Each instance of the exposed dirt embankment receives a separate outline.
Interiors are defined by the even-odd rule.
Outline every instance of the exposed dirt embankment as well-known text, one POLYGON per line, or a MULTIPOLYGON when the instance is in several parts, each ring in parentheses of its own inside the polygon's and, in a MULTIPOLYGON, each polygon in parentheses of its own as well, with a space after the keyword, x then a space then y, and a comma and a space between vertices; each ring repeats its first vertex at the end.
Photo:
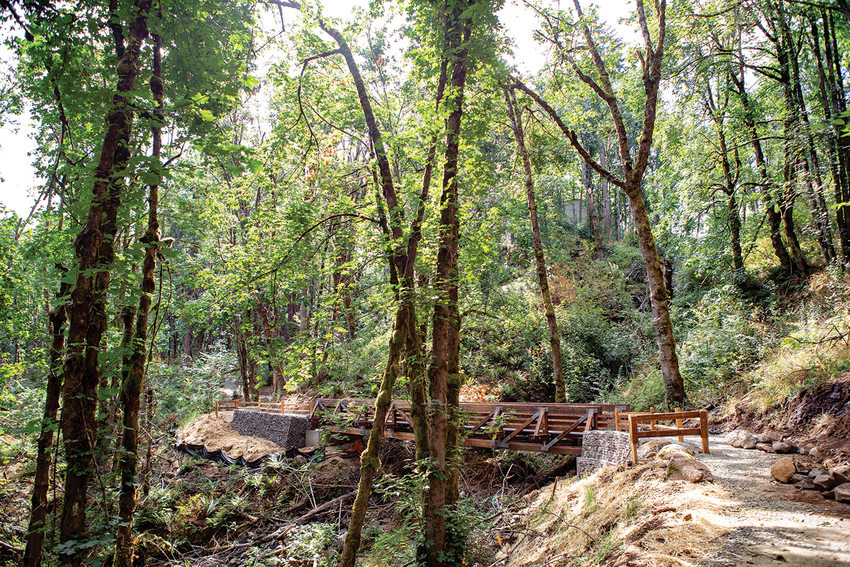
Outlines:
POLYGON ((205 445, 209 451, 221 450, 232 458, 238 458, 241 454, 247 461, 252 461, 267 455, 281 452, 283 448, 268 440, 258 437, 243 436, 236 432, 232 427, 233 412, 220 412, 218 418, 214 413, 204 414, 191 423, 179 429, 176 434, 179 442, 195 445, 205 445))
POLYGON ((757 411, 745 401, 737 403, 731 412, 731 419, 724 423, 724 429, 729 430, 741 427, 757 433, 776 432, 782 436, 787 437, 797 446, 811 446, 817 449, 812 459, 834 465, 850 461, 850 373, 846 373, 833 379, 825 381, 811 388, 804 390, 784 403, 780 407, 762 414, 757 411))

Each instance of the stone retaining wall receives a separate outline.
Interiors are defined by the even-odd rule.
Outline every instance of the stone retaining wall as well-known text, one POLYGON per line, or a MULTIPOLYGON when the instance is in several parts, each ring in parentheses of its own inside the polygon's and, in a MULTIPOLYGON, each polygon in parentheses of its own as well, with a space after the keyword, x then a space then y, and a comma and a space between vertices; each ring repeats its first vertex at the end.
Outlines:
POLYGON ((282 414, 239 409, 233 412, 232 428, 241 435, 260 437, 271 441, 288 449, 305 447, 306 443, 305 434, 310 427, 309 419, 303 416, 282 414))
POLYGON ((590 474, 600 467, 612 465, 617 466, 629 461, 631 449, 630 441, 628 432, 622 432, 599 430, 584 432, 582 444, 582 456, 577 458, 577 476, 584 476, 590 474))

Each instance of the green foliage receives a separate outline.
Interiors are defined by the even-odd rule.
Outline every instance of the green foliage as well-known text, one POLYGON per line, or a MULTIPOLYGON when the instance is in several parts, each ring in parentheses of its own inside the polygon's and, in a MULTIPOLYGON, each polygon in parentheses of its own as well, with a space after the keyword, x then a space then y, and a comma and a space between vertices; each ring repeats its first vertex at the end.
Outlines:
POLYGON ((698 392, 701 400, 716 402, 726 391, 730 382, 746 371, 758 360, 763 340, 756 328, 758 314, 750 304, 745 304, 736 286, 728 285, 721 288, 715 288, 704 295, 693 311, 693 323, 688 332, 687 339, 681 346, 680 364, 681 372, 692 392, 698 392))

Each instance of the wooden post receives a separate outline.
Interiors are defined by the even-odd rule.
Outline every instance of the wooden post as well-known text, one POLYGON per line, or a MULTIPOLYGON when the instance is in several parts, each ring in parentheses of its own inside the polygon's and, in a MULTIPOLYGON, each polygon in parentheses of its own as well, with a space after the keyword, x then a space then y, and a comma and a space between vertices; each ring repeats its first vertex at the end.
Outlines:
MULTIPOLYGON (((650 421, 650 427, 652 431, 656 430, 656 422, 654 421, 650 421)), ((653 414, 655 413, 655 408, 653 407, 650 408, 650 413, 653 414)))
POLYGON ((219 416, 219 401, 217 400, 215 404, 215 413, 217 419, 219 416))
MULTIPOLYGON (((676 419, 676 425, 677 429, 681 430, 683 427, 683 425, 681 417, 680 417, 676 419)), ((684 436, 681 433, 678 435, 678 439, 680 442, 684 440, 684 436)), ((680 407, 674 408, 677 413, 682 411, 680 407)))
POLYGON ((620 430, 620 412, 619 408, 615 408, 614 411, 615 431, 619 432, 620 430))
POLYGON ((238 398, 234 400, 235 404, 235 408, 234 409, 238 410, 239 408, 239 400, 238 398))
POLYGON ((285 407, 284 400, 281 400, 280 405, 280 410, 281 414, 284 414, 285 412, 285 407))
POLYGON ((628 418, 630 439, 632 451, 633 461, 634 464, 637 464, 638 460, 637 452, 638 448, 638 423, 634 415, 629 415, 628 418))
POLYGON ((709 454, 708 429, 707 414, 707 410, 702 409, 704 410, 700 410, 700 432, 702 440, 702 450, 704 454, 709 454))

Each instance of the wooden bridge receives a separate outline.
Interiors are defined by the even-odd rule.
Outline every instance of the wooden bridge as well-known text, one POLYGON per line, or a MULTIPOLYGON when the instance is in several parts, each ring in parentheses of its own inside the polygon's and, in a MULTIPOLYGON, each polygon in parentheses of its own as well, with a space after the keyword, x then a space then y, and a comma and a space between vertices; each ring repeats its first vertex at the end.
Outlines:
MULTIPOLYGON (((629 405, 623 404, 517 403, 512 402, 473 402, 460 404, 464 446, 573 455, 580 455, 583 435, 592 430, 629 431, 635 456, 638 440, 643 437, 699 435, 703 438, 703 451, 708 452, 706 411, 659 413, 629 413, 629 405), (682 425, 683 419, 697 419, 700 425, 686 428, 682 425), (657 426, 658 421, 676 421, 676 427, 657 426), (650 425, 641 429, 642 422, 650 425)), ((359 437, 368 436, 374 415, 374 400, 319 398, 308 402, 277 402, 230 400, 216 402, 216 413, 223 410, 246 409, 305 416, 310 419, 312 428, 359 437)), ((385 422, 385 437, 406 440, 415 440, 409 401, 397 400, 392 403, 385 422)))

